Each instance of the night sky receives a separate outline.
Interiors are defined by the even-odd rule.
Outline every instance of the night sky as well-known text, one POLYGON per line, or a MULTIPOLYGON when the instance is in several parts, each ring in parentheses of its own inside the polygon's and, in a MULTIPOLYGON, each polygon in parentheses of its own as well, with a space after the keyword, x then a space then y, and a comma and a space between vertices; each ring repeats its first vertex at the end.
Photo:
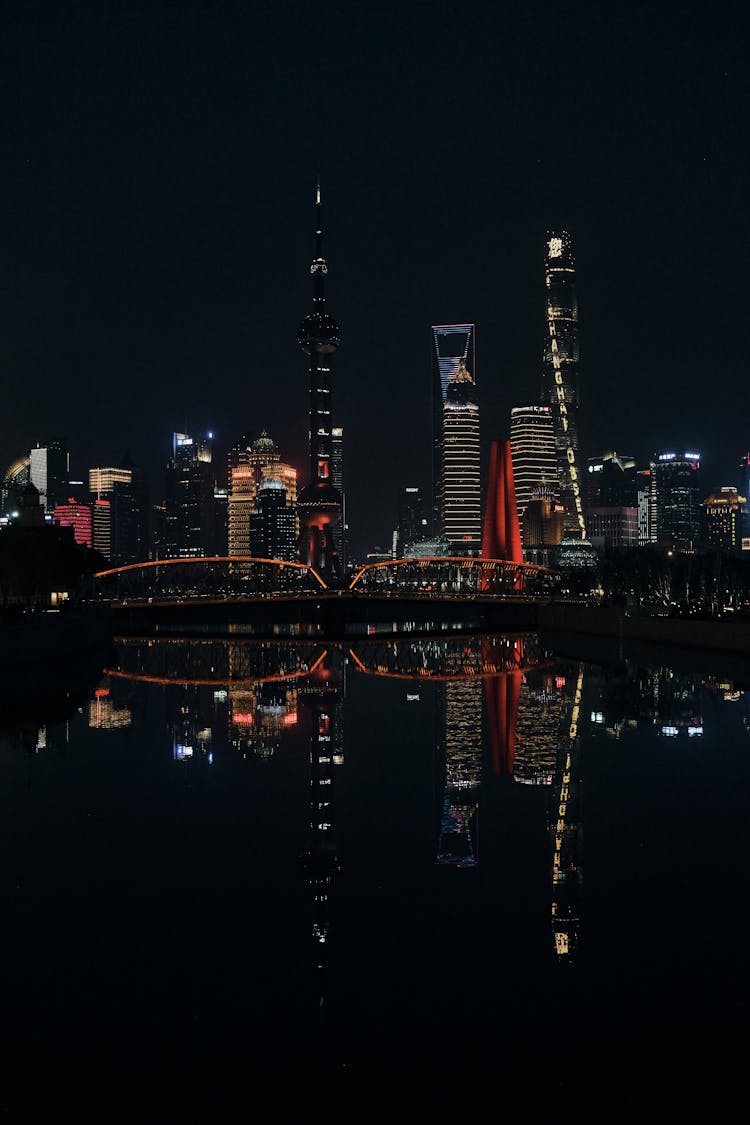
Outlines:
POLYGON ((736 460, 750 445, 747 408, 748 36, 741 4, 598 5, 466 3, 357 4, 100 2, 10 3, 3 7, 0 352, 4 391, 0 425, 0 469, 37 443, 67 435, 74 473, 119 461, 126 450, 144 467, 158 500, 173 429, 216 430, 220 455, 242 432, 268 430, 306 479, 307 361, 296 345, 296 326, 310 308, 314 174, 323 180, 328 309, 342 324, 343 342, 335 361, 334 414, 344 427, 348 513, 355 552, 388 544, 401 484, 430 485, 430 324, 475 321, 483 443, 508 435, 510 406, 539 398, 544 296, 544 244, 547 227, 565 226, 573 235, 579 273, 583 455, 611 448, 645 459, 656 448, 698 448, 704 455, 706 489, 736 482, 736 460))

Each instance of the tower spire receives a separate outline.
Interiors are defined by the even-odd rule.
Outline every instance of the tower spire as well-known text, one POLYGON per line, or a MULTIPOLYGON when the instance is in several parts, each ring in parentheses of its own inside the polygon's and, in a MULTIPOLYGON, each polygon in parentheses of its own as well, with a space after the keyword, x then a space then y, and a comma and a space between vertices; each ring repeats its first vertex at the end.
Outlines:
POLYGON ((311 266, 311 274, 313 278, 313 291, 314 307, 320 311, 325 301, 324 284, 324 279, 327 273, 327 267, 323 252, 322 212, 320 177, 319 173, 316 177, 315 208, 315 257, 311 266))

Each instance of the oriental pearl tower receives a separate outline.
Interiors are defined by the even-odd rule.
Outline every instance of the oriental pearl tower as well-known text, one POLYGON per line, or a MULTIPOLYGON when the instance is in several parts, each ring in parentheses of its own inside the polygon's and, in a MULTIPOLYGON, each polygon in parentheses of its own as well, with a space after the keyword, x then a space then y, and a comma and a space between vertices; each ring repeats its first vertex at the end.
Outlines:
POLYGON ((332 481, 331 358, 340 344, 340 327, 325 309, 325 278, 328 270, 323 254, 320 181, 318 177, 316 188, 315 256, 311 266, 313 286, 313 308, 300 325, 297 336, 299 345, 309 357, 310 414, 309 423, 309 445, 310 463, 308 483, 298 495, 297 506, 300 522, 299 561, 311 566, 328 582, 341 577, 341 567, 334 540, 334 531, 342 521, 343 497, 332 481))

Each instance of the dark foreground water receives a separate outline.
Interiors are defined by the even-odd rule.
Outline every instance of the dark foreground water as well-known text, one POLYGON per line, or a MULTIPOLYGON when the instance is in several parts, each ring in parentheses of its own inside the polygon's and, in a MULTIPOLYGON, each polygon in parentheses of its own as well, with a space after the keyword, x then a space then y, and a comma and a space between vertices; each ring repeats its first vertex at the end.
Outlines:
POLYGON ((285 1122, 580 1120, 727 1113, 745 1089, 749 988, 750 712, 746 687, 697 658, 695 672, 640 660, 602 667, 548 653, 535 637, 357 641, 354 649, 230 640, 120 642, 104 674, 65 706, 44 698, 3 712, 0 752, 3 1049, 0 1121, 285 1122))

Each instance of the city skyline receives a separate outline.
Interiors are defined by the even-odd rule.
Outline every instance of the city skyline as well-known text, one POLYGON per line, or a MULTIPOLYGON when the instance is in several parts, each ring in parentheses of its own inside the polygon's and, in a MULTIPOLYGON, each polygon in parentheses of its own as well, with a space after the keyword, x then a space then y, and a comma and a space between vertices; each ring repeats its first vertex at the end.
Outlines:
POLYGON ((67 21, 49 4, 19 8, 9 28, 7 175, 2 186, 4 321, 0 349, 7 391, 0 433, 2 469, 36 444, 66 435, 76 471, 118 462, 127 449, 156 489, 162 481, 170 434, 213 429, 225 450, 244 432, 269 432, 298 471, 306 465, 308 387, 293 328, 309 301, 309 198, 318 168, 325 190, 327 254, 336 281, 333 308, 345 331, 336 366, 337 421, 344 428, 348 513, 354 551, 390 543, 401 486, 418 485, 429 495, 431 455, 430 326, 437 323, 475 323, 484 469, 491 440, 508 436, 512 406, 538 401, 544 327, 544 254, 547 229, 568 229, 575 245, 581 340, 582 459, 612 448, 643 461, 659 448, 697 448, 702 454, 706 492, 737 482, 736 464, 750 443, 741 408, 744 372, 742 246, 747 155, 740 142, 745 90, 741 35, 721 13, 708 23, 698 7, 649 14, 615 13, 607 20, 590 12, 503 17, 483 5, 468 6, 465 29, 472 81, 437 90, 431 79, 449 47, 437 22, 402 13, 400 42, 394 45, 375 10, 353 15, 325 6, 316 31, 311 16, 268 11, 266 32, 241 11, 210 19, 198 5, 185 4, 178 15, 156 7, 134 6, 131 21, 81 11, 67 21), (310 37, 327 37, 326 70, 312 92, 308 65, 310 37), (459 128, 465 140, 455 176, 437 156, 451 154, 459 128), (285 45, 265 59, 260 43, 285 45), (548 110, 565 126, 550 133, 548 110))

